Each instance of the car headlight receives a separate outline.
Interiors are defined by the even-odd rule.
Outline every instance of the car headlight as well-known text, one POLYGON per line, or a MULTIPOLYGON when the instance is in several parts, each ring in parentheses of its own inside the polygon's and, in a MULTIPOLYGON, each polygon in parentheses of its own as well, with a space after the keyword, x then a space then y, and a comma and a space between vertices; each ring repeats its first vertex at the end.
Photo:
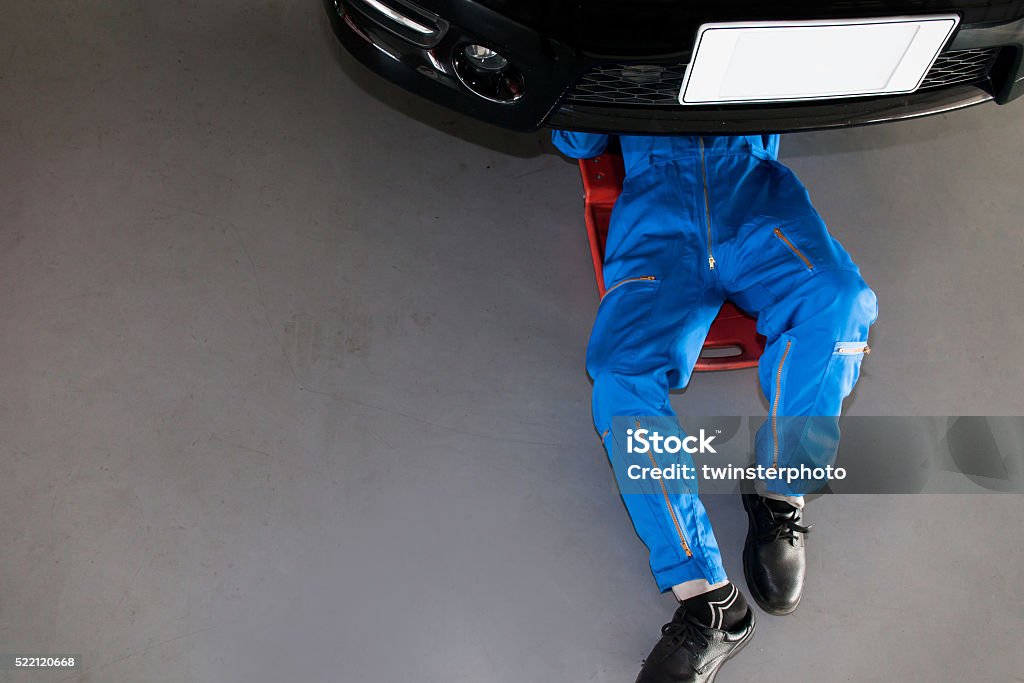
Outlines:
POLYGON ((466 44, 460 48, 456 48, 453 63, 454 69, 461 82, 471 91, 478 96, 493 102, 504 103, 514 102, 524 95, 525 84, 521 72, 505 57, 495 50, 479 44, 466 44))

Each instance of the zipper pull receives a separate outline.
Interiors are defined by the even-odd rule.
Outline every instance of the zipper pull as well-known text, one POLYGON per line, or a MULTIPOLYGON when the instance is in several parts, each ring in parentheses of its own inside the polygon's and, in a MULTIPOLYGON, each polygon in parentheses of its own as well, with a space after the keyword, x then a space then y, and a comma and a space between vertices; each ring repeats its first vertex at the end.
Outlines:
POLYGON ((709 269, 713 271, 715 268, 716 261, 714 257, 712 256, 708 256, 709 269))

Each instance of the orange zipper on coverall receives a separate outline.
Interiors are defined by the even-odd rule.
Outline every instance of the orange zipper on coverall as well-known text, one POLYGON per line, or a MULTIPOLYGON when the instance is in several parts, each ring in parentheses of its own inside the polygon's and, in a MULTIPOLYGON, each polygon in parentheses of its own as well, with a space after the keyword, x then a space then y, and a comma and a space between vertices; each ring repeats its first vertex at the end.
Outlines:
POLYGON ((611 287, 607 289, 602 297, 602 300, 611 292, 621 286, 629 283, 641 281, 655 281, 657 278, 653 276, 639 276, 625 279, 618 282, 611 287))
MULTIPOLYGON (((674 509, 672 507, 668 492, 663 479, 658 478, 670 517, 674 525, 682 547, 687 557, 693 557, 692 552, 686 540, 674 509)), ((658 465, 651 452, 648 453, 653 467, 657 469, 658 465)), ((640 420, 635 420, 636 428, 640 430, 641 426, 640 420)))
POLYGON ((800 249, 794 245, 777 226, 773 231, 775 236, 779 239, 797 256, 801 259, 809 270, 813 270, 813 265, 800 249))
POLYGON ((777 415, 781 394, 781 383, 784 364, 791 347, 792 340, 788 340, 779 362, 776 374, 776 384, 771 419, 773 439, 773 454, 772 469, 776 468, 778 463, 779 445, 777 429, 777 415))
POLYGON ((699 144, 702 174, 706 221, 709 269, 714 271, 716 262, 713 255, 711 222, 709 202, 709 193, 707 179, 705 157, 705 149, 702 135, 699 139, 699 144))

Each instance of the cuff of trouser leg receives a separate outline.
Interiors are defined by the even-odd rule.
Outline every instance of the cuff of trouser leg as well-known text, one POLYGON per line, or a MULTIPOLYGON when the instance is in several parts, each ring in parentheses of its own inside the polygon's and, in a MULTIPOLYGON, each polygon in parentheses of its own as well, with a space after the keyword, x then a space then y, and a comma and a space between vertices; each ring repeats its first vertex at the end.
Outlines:
POLYGON ((661 592, 669 591, 673 586, 697 579, 704 579, 710 584, 714 584, 728 580, 724 568, 719 566, 708 568, 710 575, 706 575, 704 571, 695 559, 691 558, 689 560, 673 568, 654 572, 656 581, 661 592))
POLYGON ((673 586, 672 591, 676 599, 681 603, 691 598, 717 589, 726 586, 729 582, 725 580, 719 582, 711 583, 704 579, 697 579, 673 586))
MULTIPOLYGON (((765 498, 786 502, 794 507, 801 509, 804 507, 804 497, 801 495, 795 495, 788 491, 775 491, 771 490, 771 485, 761 481, 758 481, 755 486, 755 490, 757 494, 765 498)), ((779 487, 785 489, 785 486, 779 487)))

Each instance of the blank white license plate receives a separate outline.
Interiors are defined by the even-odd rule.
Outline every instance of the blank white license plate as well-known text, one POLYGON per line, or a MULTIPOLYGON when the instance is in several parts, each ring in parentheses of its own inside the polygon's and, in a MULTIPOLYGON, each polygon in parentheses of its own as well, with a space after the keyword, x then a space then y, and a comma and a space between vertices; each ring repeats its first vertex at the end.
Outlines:
POLYGON ((958 15, 933 15, 929 16, 826 21, 723 23, 704 24, 698 31, 693 57, 688 66, 678 99, 683 105, 788 101, 903 93, 915 91, 959 23, 958 15))

